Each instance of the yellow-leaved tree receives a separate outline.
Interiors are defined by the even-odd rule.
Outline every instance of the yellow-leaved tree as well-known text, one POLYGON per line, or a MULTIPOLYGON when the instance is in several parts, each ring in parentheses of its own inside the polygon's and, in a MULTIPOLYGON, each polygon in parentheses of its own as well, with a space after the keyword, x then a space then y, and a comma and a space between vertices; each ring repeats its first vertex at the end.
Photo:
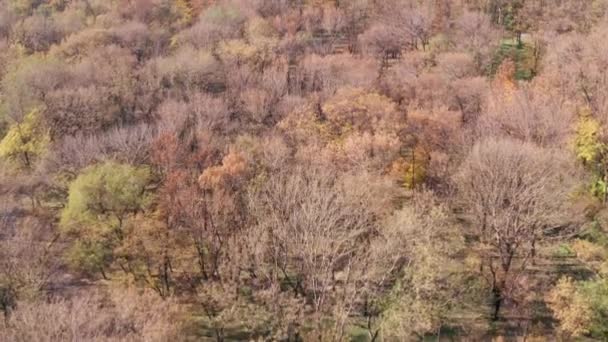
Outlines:
POLYGON ((194 16, 194 11, 190 0, 175 0, 174 2, 174 6, 175 6, 179 14, 180 18, 180 22, 187 25, 191 23, 195 15, 194 16))
POLYGON ((605 148, 605 145, 600 141, 601 127, 599 121, 594 118, 588 110, 582 110, 580 113, 576 128, 575 145, 576 155, 584 164, 590 164, 598 160, 598 159, 605 148))
POLYGON ((590 303, 578 293, 575 282, 571 278, 567 277, 559 280, 556 286, 550 292, 547 297, 549 306, 559 321, 561 330, 574 337, 584 335, 589 333, 589 328, 591 324, 593 312, 590 303))
POLYGON ((606 145, 602 140, 601 124, 597 119, 593 117, 589 109, 584 109, 580 112, 576 127, 574 141, 574 147, 577 158, 593 173, 594 180, 591 186, 591 192, 596 196, 606 201, 608 193, 608 186, 606 164, 605 159, 606 145))
POLYGON ((20 167, 31 168, 35 159, 43 155, 47 148, 50 141, 49 133, 40 121, 39 114, 39 110, 35 109, 26 115, 22 122, 13 124, 5 136, 0 143, 0 157, 4 158, 12 162, 17 163, 20 167))

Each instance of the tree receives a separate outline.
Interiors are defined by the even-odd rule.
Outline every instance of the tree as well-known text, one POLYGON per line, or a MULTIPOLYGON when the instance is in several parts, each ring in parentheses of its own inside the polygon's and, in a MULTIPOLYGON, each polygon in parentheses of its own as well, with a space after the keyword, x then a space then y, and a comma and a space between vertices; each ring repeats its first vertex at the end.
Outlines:
POLYGON ((61 33, 53 19, 47 16, 38 14, 39 15, 30 16, 15 26, 12 33, 25 48, 29 51, 37 52, 40 51, 47 51, 51 45, 58 43, 62 37, 61 33))
POLYGON ((43 165, 47 172, 56 172, 60 170, 75 173, 97 162, 102 162, 106 160, 112 160, 133 165, 144 164, 150 160, 152 142, 156 137, 155 127, 144 123, 136 126, 116 127, 100 134, 90 135, 81 134, 66 137, 60 142, 56 143, 53 149, 46 156, 43 165))
POLYGON ((183 42, 199 48, 213 48, 218 43, 224 40, 237 38, 239 33, 247 18, 244 8, 239 8, 236 3, 226 2, 218 2, 204 9, 196 23, 186 30, 181 31, 177 39, 179 42, 183 42))
POLYGON ((353 53, 357 51, 357 47, 356 44, 358 35, 362 32, 370 10, 371 8, 369 0, 356 0, 347 2, 341 1, 337 3, 338 7, 342 13, 342 24, 341 22, 342 29, 341 31, 345 36, 348 43, 348 48, 349 52, 353 53))
POLYGON ((576 156, 587 169, 591 171, 593 178, 591 185, 591 193, 601 199, 605 204, 608 196, 608 176, 606 156, 606 145, 604 140, 602 124, 586 109, 581 109, 575 131, 574 145, 576 156))
POLYGON ((350 129, 360 132, 372 132, 391 131, 396 128, 395 123, 399 124, 402 114, 397 110, 396 106, 389 98, 373 92, 368 92, 363 89, 357 88, 342 88, 321 107, 322 111, 321 115, 325 116, 329 124, 331 131, 338 135, 346 133, 350 129))
POLYGON ((0 156, 8 159, 19 164, 27 169, 31 169, 35 160, 43 155, 46 151, 50 142, 49 134, 45 129, 40 119, 39 110, 34 110, 26 115, 22 122, 14 124, 0 142, 0 156))
POLYGON ((476 63, 477 70, 482 71, 486 67, 493 55, 500 40, 500 31, 493 27, 489 17, 483 13, 465 11, 460 17, 455 20, 455 29, 454 34, 457 45, 472 54, 476 63))
MULTIPOLYGON (((608 335, 608 327, 605 318, 608 313, 608 281, 605 276, 605 265, 601 265, 604 269, 595 274, 593 278, 586 280, 576 281, 569 277, 562 277, 547 295, 547 300, 552 311, 559 322, 559 327, 562 333, 572 337, 589 336, 599 339, 605 339, 608 335)), ((606 260, 604 255, 603 262, 606 260)))
POLYGON ((576 285, 571 278, 562 278, 551 291, 547 297, 548 302, 551 309, 554 313, 556 317, 560 322, 560 327, 563 331, 572 336, 576 337, 588 334, 590 325, 592 318, 592 311, 591 306, 587 299, 582 297, 577 290, 576 285))
POLYGON ((295 72, 292 83, 291 91, 296 94, 304 94, 315 93, 319 94, 322 98, 326 98, 334 94, 339 88, 347 86, 365 88, 372 86, 373 81, 377 75, 378 69, 378 65, 374 59, 364 58, 357 58, 356 56, 347 54, 320 56, 313 54, 303 58, 295 72))
POLYGON ((606 236, 602 226, 602 214, 598 214, 593 228, 594 232, 589 234, 582 234, 570 244, 572 251, 577 259, 587 272, 586 276, 576 280, 569 276, 562 276, 546 296, 549 308, 553 311, 554 317, 558 320, 560 332, 569 337, 578 337, 585 336, 597 339, 606 339, 608 335, 608 326, 605 318, 608 313, 608 281, 607 277, 608 265, 608 249, 605 241, 606 236))
POLYGON ((459 79, 467 77, 475 76, 475 70, 473 58, 472 56, 466 53, 444 53, 437 57, 438 66, 443 74, 447 75, 450 80, 459 79))
POLYGON ((20 342, 32 341, 75 340, 119 340, 160 342, 179 338, 182 334, 180 330, 182 326, 180 317, 183 311, 175 299, 162 300, 148 291, 140 292, 132 287, 124 289, 117 287, 110 289, 108 294, 101 291, 83 292, 69 298, 54 297, 48 300, 29 301, 21 301, 13 314, 0 331, 0 340, 20 342))
POLYGON ((396 175, 402 183, 407 189, 416 189, 422 186, 427 176, 427 170, 430 158, 429 154, 426 148, 423 146, 418 145, 410 148, 409 155, 398 159, 392 164, 392 173, 396 175))
POLYGON ((45 109, 42 116, 44 121, 50 127, 52 138, 58 138, 79 133, 90 133, 100 130, 104 130, 118 124, 126 125, 134 123, 140 119, 144 119, 148 112, 140 110, 137 105, 136 96, 137 84, 134 71, 137 61, 135 57, 129 50, 113 45, 97 47, 86 56, 79 56, 77 61, 70 71, 67 81, 46 94, 44 99, 45 109))
POLYGON ((107 162, 102 164, 92 166, 86 169, 70 184, 68 201, 61 214, 60 224, 64 233, 74 236, 75 240, 68 256, 70 262, 77 268, 88 273, 101 272, 103 276, 107 277, 106 270, 114 260, 114 249, 125 237, 124 229, 128 219, 133 215, 143 210, 150 203, 150 197, 147 193, 146 188, 152 180, 150 169, 107 162))
POLYGON ((381 25, 375 25, 358 37, 364 50, 379 60, 381 65, 382 69, 388 68, 390 58, 395 59, 400 57, 402 49, 406 46, 406 38, 403 33, 393 27, 388 27, 381 25))
POLYGON ((430 39, 432 35, 432 22, 429 13, 421 10, 413 10, 405 17, 405 27, 407 31, 412 39, 414 48, 418 49, 419 43, 422 48, 425 52, 430 42, 430 39))
POLYGON ((174 0, 174 5, 177 9, 178 12, 180 16, 180 22, 185 25, 189 25, 192 21, 194 16, 194 10, 192 4, 190 0, 174 0))
MULTIPOLYGON (((430 6, 426 6, 426 4, 413 1, 407 1, 393 0, 391 1, 384 1, 378 4, 380 16, 380 19, 388 31, 401 37, 406 45, 401 45, 410 49, 419 49, 420 46, 424 51, 428 46, 433 32, 433 20, 430 6)), ((441 15, 439 12, 435 14, 441 15)))
POLYGON ((37 7, 44 2, 40 0, 11 0, 7 2, 11 8, 20 16, 27 16, 31 14, 37 7))
POLYGON ((27 114, 36 109, 40 111, 41 117, 43 120, 47 96, 55 89, 62 87, 68 77, 65 64, 56 58, 49 56, 31 55, 29 56, 17 59, 8 64, 6 71, 1 81, 2 93, 2 101, 1 105, 9 117, 15 121, 20 122, 27 114))
POLYGON ((146 67, 149 77, 158 77, 158 84, 161 92, 157 95, 165 94, 179 100, 184 100, 195 91, 205 91, 210 90, 213 85, 218 83, 222 86, 221 67, 212 54, 206 50, 199 50, 188 47, 181 48, 173 55, 154 59, 150 61, 146 67))
POLYGON ((60 250, 58 239, 51 225, 34 217, 28 217, 18 220, 12 220, 6 216, 16 214, 3 211, 0 215, 0 230, 4 235, 0 242, 0 312, 4 313, 7 319, 20 301, 27 301, 40 299, 51 284, 61 267, 61 263, 56 257, 60 250))
POLYGON ((467 284, 467 268, 453 256, 462 252, 464 247, 464 238, 454 224, 447 207, 435 204, 436 200, 430 192, 420 192, 414 201, 407 203, 405 207, 393 214, 372 243, 373 265, 372 273, 378 272, 385 281, 379 286, 389 286, 389 293, 376 299, 381 308, 379 320, 380 336, 386 339, 407 340, 423 336, 427 333, 433 333, 448 321, 451 312, 467 302, 471 284, 467 284))
POLYGON ((0 6, 0 37, 1 37, 7 40, 11 32, 11 29, 14 24, 16 17, 15 13, 9 6, 5 1, 0 6))
POLYGON ((513 91, 507 80, 506 91, 496 89, 487 99, 487 106, 483 114, 478 121, 478 129, 480 133, 489 136, 503 136, 537 144, 546 147, 563 146, 568 143, 569 135, 574 119, 572 108, 565 99, 561 101, 557 95, 549 94, 548 90, 528 87, 513 91))
POLYGON ((571 218, 567 217, 568 199, 573 189, 572 178, 566 174, 571 167, 559 152, 540 148, 528 143, 523 143, 508 139, 489 138, 478 142, 473 148, 461 167, 456 178, 456 186, 459 191, 460 204, 464 207, 472 223, 472 229, 480 241, 477 249, 481 259, 480 272, 487 280, 493 294, 493 320, 498 319, 501 307, 516 291, 517 280, 535 257, 537 244, 542 243, 548 233, 558 236, 566 231, 571 218))
POLYGON ((472 78, 467 78, 454 81, 451 86, 453 97, 453 101, 462 114, 462 120, 464 125, 470 127, 476 125, 478 119, 483 112, 482 108, 483 108, 488 98, 487 94, 489 89, 488 84, 484 78, 480 77, 474 77, 472 78))
POLYGON ((349 189, 345 181, 326 171, 298 169, 280 174, 267 181, 252 196, 251 209, 255 225, 253 233, 258 243, 251 246, 262 244, 260 253, 254 253, 250 259, 253 264, 260 263, 252 270, 258 277, 262 276, 277 284, 284 284, 296 298, 302 298, 310 311, 309 315, 314 321, 314 332, 309 338, 325 340, 341 340, 344 335, 344 328, 350 314, 355 310, 366 287, 366 266, 368 242, 375 229, 375 206, 364 206, 375 192, 362 189, 349 189))
POLYGON ((605 148, 601 141, 601 124, 586 111, 582 111, 577 124, 575 140, 575 149, 577 157, 585 164, 591 165, 598 161, 605 148))

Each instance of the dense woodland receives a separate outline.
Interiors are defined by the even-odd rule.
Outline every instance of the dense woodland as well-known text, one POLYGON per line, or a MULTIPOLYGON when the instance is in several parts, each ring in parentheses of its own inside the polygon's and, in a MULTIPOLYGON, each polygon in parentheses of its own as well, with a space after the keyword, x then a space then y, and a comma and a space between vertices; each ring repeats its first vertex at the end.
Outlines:
POLYGON ((608 341, 608 0, 0 0, 0 341, 359 341, 608 341))

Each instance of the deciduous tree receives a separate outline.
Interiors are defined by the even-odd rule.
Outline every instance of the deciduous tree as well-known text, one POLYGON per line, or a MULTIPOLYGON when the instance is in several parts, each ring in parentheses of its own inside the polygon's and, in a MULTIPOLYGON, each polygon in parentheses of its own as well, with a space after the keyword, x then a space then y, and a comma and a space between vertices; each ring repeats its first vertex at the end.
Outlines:
POLYGON ((542 243, 549 233, 558 236, 567 230, 571 217, 567 216, 568 199, 573 189, 572 178, 568 174, 570 167, 565 158, 556 151, 540 148, 528 143, 523 143, 508 139, 489 138, 476 144, 462 165, 456 178, 460 201, 471 221, 473 231, 479 239, 478 251, 481 259, 481 273, 487 280, 493 295, 493 319, 498 319, 503 303, 508 300, 516 290, 517 280, 535 257, 537 244, 542 243))

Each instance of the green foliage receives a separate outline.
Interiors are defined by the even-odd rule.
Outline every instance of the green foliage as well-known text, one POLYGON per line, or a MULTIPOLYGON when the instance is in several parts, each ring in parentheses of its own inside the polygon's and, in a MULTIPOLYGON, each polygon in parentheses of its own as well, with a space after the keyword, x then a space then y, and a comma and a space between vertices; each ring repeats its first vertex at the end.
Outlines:
POLYGON ((68 253, 68 259, 73 266, 82 271, 91 272, 104 269, 112 259, 112 251, 124 237, 123 228, 126 220, 132 215, 146 208, 151 200, 146 191, 146 186, 153 180, 150 170, 145 167, 137 167, 109 162, 102 164, 93 166, 87 169, 73 181, 69 188, 68 202, 61 214, 60 223, 65 232, 76 237, 76 241, 68 253))
POLYGON ((601 227, 598 222, 593 222, 584 232, 579 235, 582 238, 586 240, 603 246, 608 249, 608 236, 603 232, 601 227))
POLYGON ((23 166, 30 168, 34 159, 41 156, 47 150, 50 140, 49 135, 47 130, 45 130, 39 119, 39 112, 36 109, 25 116, 23 122, 15 124, 11 127, 0 143, 0 157, 19 163, 23 166))
POLYGON ((459 304, 459 297, 465 293, 460 291, 465 285, 466 272, 460 263, 454 261, 453 256, 461 252, 464 246, 464 239, 458 232, 451 229, 450 217, 444 208, 428 208, 419 212, 410 208, 405 208, 396 215, 395 222, 398 236, 386 236, 392 239, 404 241, 392 243, 404 243, 403 248, 409 251, 407 267, 404 267, 387 297, 381 303, 382 311, 381 324, 383 336, 389 340, 410 340, 413 336, 436 331, 446 322, 446 318, 459 304), (405 238, 414 236, 417 238, 405 238))
POLYGON ((93 274, 97 272, 104 272, 104 265, 110 264, 112 257, 112 247, 102 241, 97 241, 79 240, 74 243, 67 252, 66 258, 69 265, 76 269, 88 274, 93 274))
POLYGON ((600 228, 598 224, 594 224, 583 236, 584 240, 574 240, 571 250, 575 252, 577 259, 583 263, 589 270, 594 271, 595 276, 589 280, 575 281, 570 278, 562 278, 549 295, 550 306, 560 322, 561 329, 574 336, 585 335, 605 341, 608 337, 608 286, 606 257, 608 253, 606 241, 607 236, 600 228))
POLYGON ((577 289, 578 293, 589 303, 592 311, 592 318, 589 327, 588 326, 589 333, 592 337, 604 340, 608 339, 608 280, 606 279, 582 282, 577 289))
POLYGON ((524 0, 512 0, 504 7, 504 13, 503 24, 505 28, 509 31, 516 33, 520 33, 526 31, 529 25, 527 24, 526 19, 521 13, 524 6, 524 0))
POLYGON ((99 227, 114 228, 120 228, 127 215, 141 210, 146 207, 150 199, 146 192, 146 187, 152 179, 151 171, 145 167, 137 167, 109 162, 86 169, 70 186, 69 191, 68 203, 61 215, 61 225, 69 229, 75 226, 91 225, 99 227))
POLYGON ((608 192, 608 183, 602 178, 595 176, 591 184, 590 189, 592 195, 597 197, 598 198, 604 198, 608 192))
MULTIPOLYGON (((550 11, 521 6, 525 0, 469 1, 433 6, 424 1, 326 0, 274 1, 191 0, 0 0, 0 167, 20 165, 19 173, 0 172, 0 309, 15 305, 25 307, 16 270, 46 286, 48 276, 36 270, 63 264, 47 246, 60 234, 62 255, 73 268, 88 274, 128 278, 129 285, 150 287, 165 298, 176 294, 190 309, 204 312, 199 324, 224 340, 331 340, 347 339, 343 326, 362 342, 378 331, 377 340, 424 340, 425 334, 443 334, 442 328, 453 323, 472 335, 457 339, 474 340, 488 293, 486 260, 498 260, 497 252, 518 244, 518 236, 506 238, 517 242, 494 248, 484 234, 493 229, 471 230, 475 210, 483 214, 483 222, 536 222, 525 236, 545 252, 543 228, 573 226, 539 210, 515 207, 527 193, 503 200, 506 191, 475 191, 481 205, 467 207, 465 201, 448 201, 455 205, 432 209, 460 189, 447 174, 462 162, 475 137, 465 136, 480 115, 485 124, 496 118, 485 115, 503 104, 526 105, 525 100, 561 96, 570 99, 564 109, 588 101, 595 108, 602 108, 602 51, 592 49, 607 28, 597 24, 597 33, 574 50, 570 40, 585 40, 584 34, 551 34, 592 20, 582 9, 558 22, 548 20, 565 11, 560 4, 550 11), (546 68, 538 69, 540 46, 521 36, 538 16, 538 25, 547 26, 546 43, 559 58, 547 58, 546 68), (396 41, 390 63, 379 65, 363 34, 380 27, 373 44, 396 41), (492 87, 477 69, 483 64, 494 72, 504 64, 503 87, 492 87), (26 254, 13 246, 30 248, 42 244, 48 263, 28 269, 39 254, 26 254), (109 156, 119 149, 122 162, 103 162, 88 167, 88 156, 109 156), (498 210, 531 212, 524 220, 514 220, 490 207, 496 202, 498 210), (4 239, 24 226, 45 234, 4 239), (497 6, 498 19, 493 27, 481 7, 497 6), (542 71, 542 82, 520 87, 512 79, 529 80, 542 71), (162 183, 142 161, 148 160, 162 173, 162 183), (443 196, 425 198, 424 182, 443 196), (566 63, 580 58, 590 63, 589 70, 566 63), (576 97, 583 76, 587 99, 576 97), (290 177, 301 169, 312 172, 301 177, 290 177), (495 39, 505 30, 512 39, 495 39), (10 266, 9 260, 27 260, 10 266)), ((599 226, 562 245, 555 255, 587 260, 598 279, 563 284, 563 311, 578 332, 604 339, 608 292, 604 269, 608 239, 599 226)), ((585 183, 585 197, 600 213, 598 197, 606 197, 608 184, 600 122, 585 115, 576 127, 576 156, 585 163, 594 179, 591 191, 585 183)), ((571 115, 547 116, 541 111, 515 120, 513 125, 489 125, 514 139, 528 140, 519 130, 540 126, 561 141, 562 126, 551 124, 569 121, 571 115)), ((504 288, 517 304, 517 314, 528 316, 528 297, 520 302, 519 291, 548 285, 542 260, 504 288)), ((602 17, 608 0, 591 0, 595 17, 602 17)), ((562 146, 551 146, 543 140, 534 161, 562 146)), ((124 309, 143 314, 154 302, 141 310, 126 301, 124 309)), ((523 184, 537 164, 512 181, 523 184)), ((546 170, 565 167, 553 158, 546 170)), ((137 324, 155 332, 142 318, 137 324)), ((469 177, 458 182, 479 183, 469 177)), ((550 200, 563 196, 551 191, 550 200)), ((138 330, 125 323, 122 330, 138 330)), ((169 340, 145 336, 143 340, 169 340)))
POLYGON ((537 72, 535 58, 535 50, 536 48, 532 43, 524 42, 520 44, 514 39, 504 39, 501 43, 492 60, 489 71, 491 76, 495 75, 499 67, 505 59, 509 59, 513 61, 515 65, 515 71, 514 78, 518 80, 530 80, 534 78, 537 72))
POLYGON ((559 244, 561 245, 556 246, 552 253, 553 257, 562 258, 573 257, 576 255, 575 253, 569 245, 565 243, 559 244))

